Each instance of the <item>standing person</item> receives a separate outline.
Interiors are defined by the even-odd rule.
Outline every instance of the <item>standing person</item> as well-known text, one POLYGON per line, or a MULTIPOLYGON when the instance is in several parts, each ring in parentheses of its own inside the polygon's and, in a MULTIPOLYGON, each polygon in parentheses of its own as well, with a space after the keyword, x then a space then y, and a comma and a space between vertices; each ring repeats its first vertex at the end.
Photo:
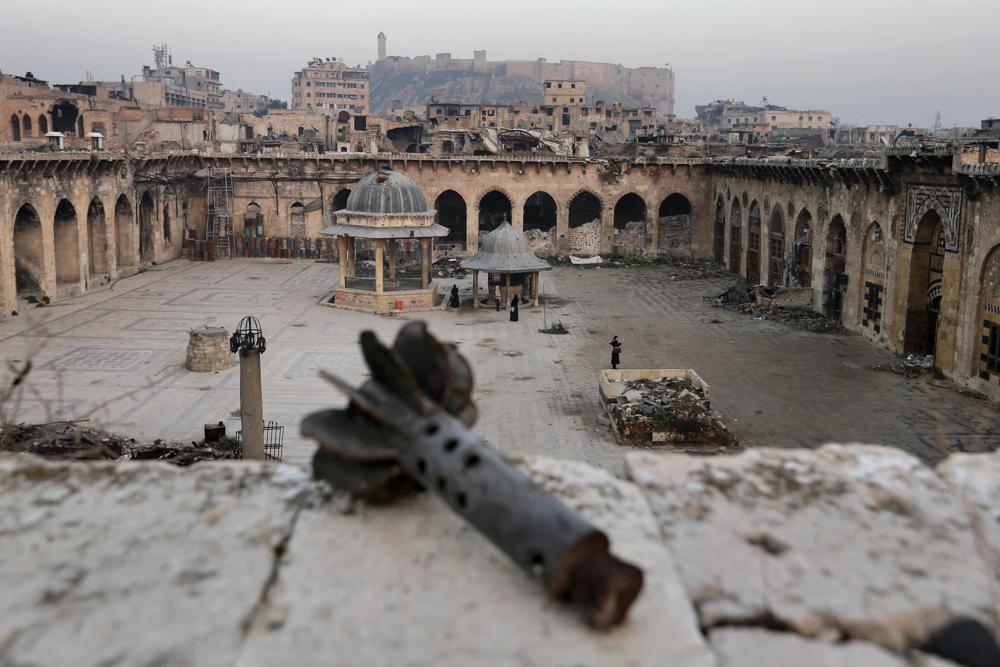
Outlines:
POLYGON ((616 369, 620 363, 620 356, 622 345, 617 336, 614 336, 610 344, 612 348, 611 363, 613 369, 616 369))
POLYGON ((498 313, 501 305, 500 290, 499 286, 495 286, 494 291, 494 298, 496 310, 498 313))
POLYGON ((514 322, 518 321, 518 310, 519 300, 516 294, 512 298, 510 304, 510 321, 514 322))
POLYGON ((450 297, 449 307, 455 308, 459 308, 460 304, 459 297, 459 291, 456 284, 453 284, 453 287, 451 288, 450 297))

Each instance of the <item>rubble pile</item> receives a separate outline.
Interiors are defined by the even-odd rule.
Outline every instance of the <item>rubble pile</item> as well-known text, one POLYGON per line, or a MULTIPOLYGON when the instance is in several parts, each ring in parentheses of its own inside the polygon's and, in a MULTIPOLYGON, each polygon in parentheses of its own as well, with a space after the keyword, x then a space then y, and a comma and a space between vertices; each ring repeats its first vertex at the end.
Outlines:
POLYGON ((787 308, 776 304, 776 297, 784 293, 781 288, 769 288, 762 285, 748 286, 741 276, 722 293, 704 298, 712 302, 714 306, 721 307, 740 313, 752 316, 756 319, 782 322, 794 328, 813 333, 843 335, 851 333, 838 322, 807 308, 787 308))
POLYGON ((237 451, 235 440, 225 439, 216 443, 193 443, 165 442, 157 439, 150 443, 137 442, 134 438, 120 436, 98 429, 80 426, 73 422, 54 422, 45 424, 11 424, 0 426, 0 451, 31 453, 50 458, 68 460, 163 460, 179 466, 186 466, 201 461, 228 459, 236 458, 237 451))
POLYGON ((524 234, 533 253, 539 256, 548 256, 554 253, 553 237, 554 231, 554 227, 552 230, 530 229, 524 230, 524 234))
POLYGON ((461 265, 462 258, 458 257, 441 257, 433 262, 433 269, 437 277, 458 278, 464 278, 467 272, 461 265))
POLYGON ((719 413, 712 411, 703 391, 689 380, 680 378, 657 378, 614 382, 619 396, 609 406, 610 415, 623 439, 633 444, 648 444, 658 442, 714 444, 726 447, 736 445, 737 441, 725 426, 719 413))
POLYGON ((879 371, 890 372, 904 376, 908 378, 915 378, 925 373, 929 373, 933 371, 935 364, 935 355, 929 355, 925 356, 910 354, 903 359, 899 361, 882 364, 876 364, 871 367, 873 371, 879 371))

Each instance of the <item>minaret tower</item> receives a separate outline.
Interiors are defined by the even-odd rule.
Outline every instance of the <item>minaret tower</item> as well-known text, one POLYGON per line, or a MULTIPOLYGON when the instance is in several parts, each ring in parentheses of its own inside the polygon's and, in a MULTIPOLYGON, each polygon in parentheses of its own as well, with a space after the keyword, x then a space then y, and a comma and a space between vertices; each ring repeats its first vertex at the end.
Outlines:
POLYGON ((385 59, 387 54, 386 45, 386 37, 385 33, 380 31, 377 37, 378 41, 378 60, 381 61, 385 59))

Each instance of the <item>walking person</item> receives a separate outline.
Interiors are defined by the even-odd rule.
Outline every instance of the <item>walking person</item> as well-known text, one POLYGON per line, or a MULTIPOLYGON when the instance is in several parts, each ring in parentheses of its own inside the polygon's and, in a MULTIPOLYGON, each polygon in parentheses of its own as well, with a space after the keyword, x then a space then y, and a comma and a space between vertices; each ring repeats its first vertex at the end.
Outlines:
POLYGON ((449 307, 454 308, 459 308, 460 304, 459 295, 459 291, 456 284, 453 284, 453 287, 451 289, 450 296, 449 307))
POLYGON ((514 322, 518 321, 518 310, 519 300, 516 294, 512 298, 510 304, 510 321, 514 322))
POLYGON ((617 336, 614 336, 610 344, 612 348, 611 363, 613 369, 616 369, 620 363, 620 354, 622 349, 622 345, 617 336))

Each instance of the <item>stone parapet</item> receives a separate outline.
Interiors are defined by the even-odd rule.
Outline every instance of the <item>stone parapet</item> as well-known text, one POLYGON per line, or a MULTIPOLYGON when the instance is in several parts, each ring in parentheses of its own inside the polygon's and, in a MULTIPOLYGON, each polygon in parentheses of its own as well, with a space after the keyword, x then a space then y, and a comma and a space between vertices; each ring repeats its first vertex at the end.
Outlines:
POLYGON ((996 634, 1000 628, 1000 545, 995 516, 1000 490, 1000 453, 953 456, 935 471, 899 450, 861 445, 829 445, 817 450, 754 449, 736 456, 706 457, 636 453, 628 460, 629 482, 582 463, 534 457, 514 461, 531 478, 609 532, 615 552, 645 569, 645 587, 623 626, 609 633, 591 632, 571 609, 551 602, 542 589, 431 494, 421 494, 388 507, 366 509, 328 500, 328 491, 295 466, 260 463, 205 463, 182 469, 157 462, 93 463, 52 462, 25 454, 0 456, 0 575, 6 587, 0 599, 0 645, 7 663, 36 665, 161 664, 320 665, 478 665, 543 664, 729 667, 856 664, 910 667, 953 664, 918 654, 928 634, 957 615, 976 619, 996 634))

